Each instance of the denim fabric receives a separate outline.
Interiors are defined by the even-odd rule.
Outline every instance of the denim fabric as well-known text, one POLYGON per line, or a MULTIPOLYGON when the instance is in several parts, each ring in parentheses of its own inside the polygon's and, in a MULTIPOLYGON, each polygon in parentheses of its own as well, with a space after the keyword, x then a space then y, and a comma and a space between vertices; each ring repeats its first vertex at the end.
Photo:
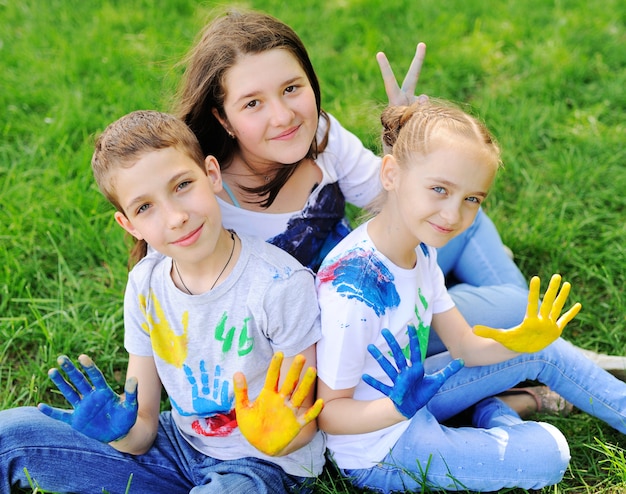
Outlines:
POLYGON ((197 452, 180 436, 168 412, 162 413, 157 438, 152 448, 146 454, 137 456, 121 453, 108 445, 93 440, 73 430, 70 426, 45 416, 35 408, 25 407, 0 411, 0 493, 9 494, 12 486, 29 487, 24 468, 41 489, 56 492, 95 493, 107 491, 112 494, 123 494, 129 485, 131 494, 178 493, 202 494, 207 493, 265 493, 269 494, 289 492, 307 480, 287 475, 280 467, 263 460, 252 458, 224 461, 214 459, 197 452))
POLYGON ((498 399, 490 398, 478 404, 474 416, 474 427, 451 428, 440 425, 428 410, 422 410, 412 419, 409 427, 384 460, 372 468, 341 471, 355 485, 383 493, 443 489, 447 491, 468 490, 484 492, 510 487, 520 487, 526 489, 537 489, 560 482, 566 470, 570 457, 567 443, 563 435, 552 425, 536 422, 523 422, 515 412, 498 399))
MULTIPOLYGON (((446 279, 448 291, 462 315, 471 326, 481 324, 496 328, 510 328, 520 324, 525 314, 528 296, 528 284, 518 267, 506 253, 495 225, 483 211, 479 210, 475 220, 469 228, 437 251, 437 259, 446 279)), ((431 330, 427 355, 434 355, 447 350, 436 333, 431 330)))
MULTIPOLYGON (((603 420, 622 433, 626 433, 626 384, 600 368, 584 356, 576 347, 561 338, 540 352, 522 355, 507 361, 490 366, 466 367, 450 378, 430 401, 411 421, 411 425, 384 461, 370 469, 343 471, 356 485, 376 488, 384 492, 425 487, 452 490, 494 491, 513 486, 529 489, 536 489, 559 482, 567 466, 569 453, 565 438, 551 425, 535 422, 523 422, 511 409, 495 398, 487 398, 507 390, 524 380, 536 380, 545 384, 580 409, 603 420), (473 428, 447 428, 440 424, 476 403, 473 428)), ((452 359, 447 352, 425 359, 425 372, 432 373, 442 368, 452 359)))
MULTIPOLYGON (((489 366, 465 367, 446 382, 427 406, 439 421, 444 421, 486 397, 496 395, 526 380, 536 380, 548 386, 579 409, 601 419, 620 432, 626 433, 626 384, 602 369, 586 357, 572 344, 560 338, 538 353, 522 354, 510 360, 489 366)), ((426 359, 425 370, 429 373, 446 365, 450 360, 450 355, 446 352, 426 359)))

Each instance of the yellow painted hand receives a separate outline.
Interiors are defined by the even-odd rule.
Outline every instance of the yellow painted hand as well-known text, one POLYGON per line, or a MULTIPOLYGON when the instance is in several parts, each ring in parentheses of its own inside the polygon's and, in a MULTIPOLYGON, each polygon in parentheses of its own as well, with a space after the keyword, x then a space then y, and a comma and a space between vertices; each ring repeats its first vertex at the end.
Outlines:
POLYGON ((559 317, 570 291, 571 286, 569 282, 564 282, 559 292, 559 287, 562 277, 556 273, 551 279, 540 308, 539 307, 539 299, 540 279, 536 276, 531 279, 529 292, 527 309, 525 317, 521 324, 508 330, 495 329, 485 326, 476 325, 473 330, 476 335, 494 339, 510 350, 523 353, 531 353, 540 351, 558 338, 567 324, 577 315, 581 308, 581 303, 574 304, 566 313, 559 317))
POLYGON ((323 407, 323 402, 320 398, 308 409, 298 414, 298 410, 315 384, 316 371, 313 367, 308 368, 302 380, 298 386, 299 376, 306 360, 301 354, 295 357, 279 392, 278 385, 283 355, 280 351, 273 355, 268 371, 264 387, 254 403, 249 402, 247 383, 244 374, 239 372, 233 374, 237 421, 240 431, 249 442, 261 452, 273 456, 281 452, 298 434, 305 425, 316 419, 323 407))

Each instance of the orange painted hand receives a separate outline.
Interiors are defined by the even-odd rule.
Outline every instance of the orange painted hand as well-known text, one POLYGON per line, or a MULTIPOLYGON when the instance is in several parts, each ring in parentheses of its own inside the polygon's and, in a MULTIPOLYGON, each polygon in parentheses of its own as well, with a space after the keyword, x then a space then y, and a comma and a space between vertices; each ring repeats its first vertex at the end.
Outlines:
POLYGON ((261 452, 273 456, 281 452, 299 433, 304 426, 316 419, 323 407, 323 402, 320 398, 309 409, 299 413, 300 407, 315 384, 316 371, 313 367, 308 368, 302 380, 298 386, 299 376, 306 360, 301 354, 295 357, 279 392, 278 385, 283 355, 280 351, 273 356, 268 370, 264 387, 254 403, 249 402, 247 383, 244 374, 239 372, 234 374, 234 387, 237 421, 240 430, 246 439, 261 452))
POLYGON ((559 286, 561 282, 561 276, 555 273, 552 277, 540 308, 539 300, 540 279, 536 276, 531 279, 529 292, 527 309, 525 317, 521 324, 508 330, 503 330, 477 325, 473 330, 476 335, 494 339, 510 350, 523 353, 531 353, 540 351, 558 338, 567 324, 577 315, 581 308, 581 303, 574 304, 566 313, 559 317, 570 291, 571 286, 569 282, 564 282, 559 292, 559 286))

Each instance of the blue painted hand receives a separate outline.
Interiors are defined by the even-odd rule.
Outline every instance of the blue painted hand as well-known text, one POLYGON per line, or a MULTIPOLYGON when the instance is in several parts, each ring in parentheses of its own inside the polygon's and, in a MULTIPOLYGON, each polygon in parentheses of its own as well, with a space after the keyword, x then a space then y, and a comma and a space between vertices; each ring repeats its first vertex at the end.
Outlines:
POLYGON ((406 418, 410 418, 431 399, 445 382, 449 378, 461 369, 465 365, 461 359, 456 359, 452 361, 444 368, 433 374, 425 374, 422 362, 419 341, 416 328, 412 325, 408 325, 410 359, 408 363, 399 344, 392 334, 386 328, 381 331, 391 350, 395 361, 396 367, 391 364, 377 347, 373 345, 368 345, 368 351, 376 360, 393 383, 393 386, 386 385, 367 374, 363 374, 363 380, 368 384, 390 398, 399 412, 406 418))
POLYGON ((51 369, 48 374, 53 382, 74 409, 70 411, 51 407, 46 404, 39 404, 38 408, 43 413, 53 418, 69 424, 76 430, 94 439, 106 443, 120 439, 125 436, 135 423, 137 416, 137 380, 133 378, 128 379, 125 384, 125 392, 124 397, 117 395, 107 383, 102 373, 88 356, 80 355, 79 362, 85 374, 79 370, 67 356, 60 356, 57 361, 67 376, 67 381, 57 369, 51 369), (85 376, 89 377, 90 383, 85 376))

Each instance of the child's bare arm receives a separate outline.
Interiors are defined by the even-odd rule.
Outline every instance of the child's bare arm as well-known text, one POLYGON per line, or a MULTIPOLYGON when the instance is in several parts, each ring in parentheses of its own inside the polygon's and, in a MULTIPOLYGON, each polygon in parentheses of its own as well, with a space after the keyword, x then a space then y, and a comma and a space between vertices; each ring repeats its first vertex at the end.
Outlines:
POLYGON ((138 382, 138 410, 137 419, 134 425, 127 435, 121 439, 110 443, 117 450, 136 455, 145 453, 150 449, 157 435, 162 385, 157 372, 153 357, 141 357, 130 354, 128 363, 127 376, 134 376, 138 382))
POLYGON ((382 399, 367 401, 353 399, 354 389, 332 390, 322 380, 318 381, 319 395, 325 399, 327 404, 319 419, 320 427, 327 432, 338 434, 351 434, 371 432, 413 417, 436 393, 446 380, 463 367, 463 361, 454 360, 441 370, 433 374, 425 374, 422 362, 417 331, 413 325, 409 325, 408 330, 410 341, 410 355, 408 360, 394 336, 386 328, 381 331, 392 352, 394 363, 390 362, 380 349, 373 345, 368 345, 368 351, 379 364, 391 381, 390 386, 367 374, 362 375, 364 381, 387 397, 382 399), (391 413, 390 403, 397 413, 391 413))
POLYGON ((318 418, 318 424, 321 430, 331 434, 360 434, 375 431, 398 423, 407 419, 395 408, 392 401, 386 397, 371 401, 357 400, 353 399, 354 388, 334 390, 318 378, 318 397, 324 400, 324 408, 318 418))
POLYGON ((475 326, 474 331, 456 308, 434 315, 432 325, 454 358, 462 358, 467 366, 489 365, 510 359, 522 352, 533 352, 542 349, 559 336, 564 328, 580 309, 580 304, 576 304, 568 311, 559 317, 569 292, 569 284, 565 284, 562 290, 558 291, 561 279, 559 275, 552 278, 544 300, 539 309, 539 279, 531 281, 528 307, 525 319, 518 327, 508 330, 488 328, 483 326, 475 326))

